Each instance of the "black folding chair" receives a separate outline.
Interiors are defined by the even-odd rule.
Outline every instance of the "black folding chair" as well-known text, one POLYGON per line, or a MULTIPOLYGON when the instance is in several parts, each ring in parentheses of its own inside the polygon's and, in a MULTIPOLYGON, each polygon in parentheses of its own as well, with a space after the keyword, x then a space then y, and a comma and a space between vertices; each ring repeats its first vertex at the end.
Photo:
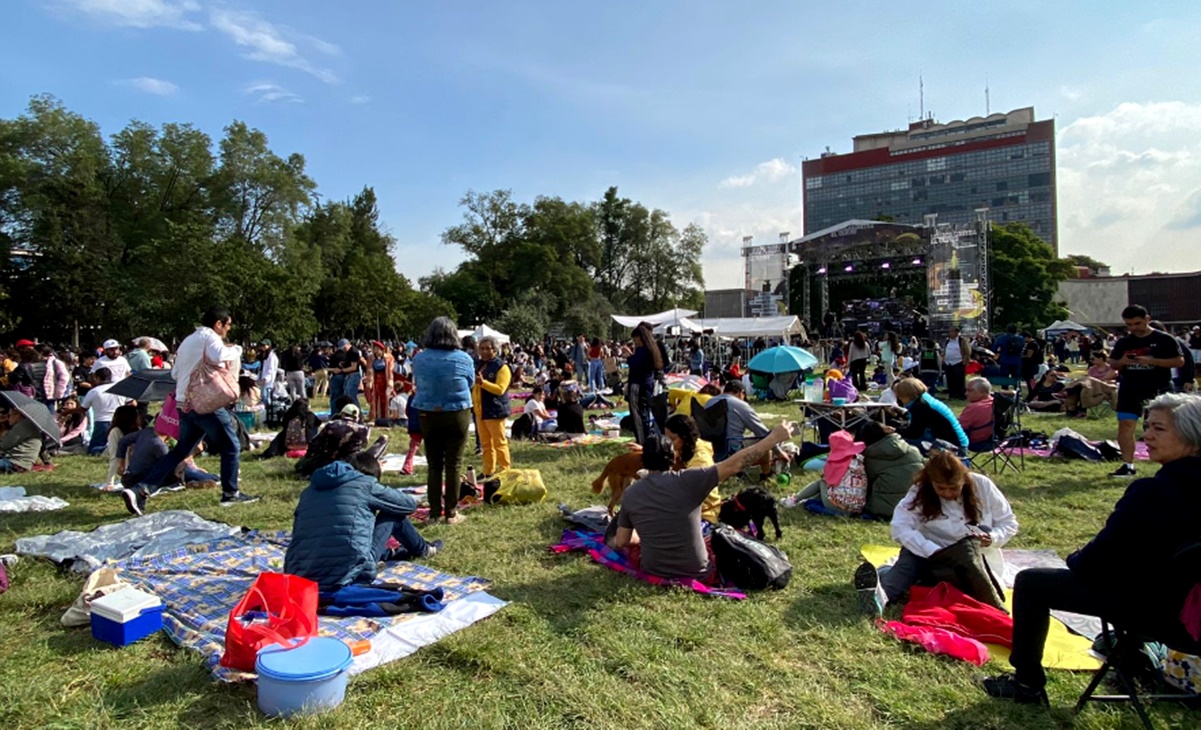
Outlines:
POLYGON ((1019 437, 1022 431, 1021 417, 1024 406, 1020 379, 1000 376, 986 378, 993 386, 1001 389, 993 391, 994 407, 991 445, 986 449, 978 451, 983 455, 974 462, 981 467, 992 466, 994 475, 1008 468, 1019 474, 1024 468, 1024 446, 1019 437))
POLYGON ((717 454, 724 454, 727 448, 726 437, 728 418, 728 405, 725 398, 710 401, 702 406, 699 402, 694 401, 691 414, 697 426, 700 438, 710 442, 717 454))
MULTIPOLYGON (((1103 636, 1111 648, 1102 666, 1095 674, 1075 706, 1075 712, 1080 712, 1088 702, 1128 702, 1132 704, 1146 730, 1155 730, 1144 706, 1144 701, 1169 701, 1186 702, 1195 706, 1199 700, 1198 696, 1182 692, 1139 695, 1134 679, 1130 676, 1129 668, 1146 659, 1141 650, 1145 642, 1159 642, 1186 654, 1201 655, 1201 642, 1186 638, 1180 639, 1177 632, 1165 635, 1165 622, 1155 622, 1154 626, 1130 626, 1102 615, 1103 636), (1113 672, 1125 694, 1097 695, 1096 690, 1109 672, 1113 672)), ((1201 590, 1201 542, 1191 544, 1177 553, 1170 561, 1168 574, 1177 576, 1175 585, 1167 586, 1163 597, 1173 608, 1171 614, 1174 621, 1191 590, 1201 590)))

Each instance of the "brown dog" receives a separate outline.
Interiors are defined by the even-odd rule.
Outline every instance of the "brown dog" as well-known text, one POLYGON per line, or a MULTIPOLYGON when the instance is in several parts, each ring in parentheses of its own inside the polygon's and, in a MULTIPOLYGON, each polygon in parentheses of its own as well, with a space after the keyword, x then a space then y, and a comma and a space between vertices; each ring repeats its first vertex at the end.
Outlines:
POLYGON ((611 517, 620 501, 625 488, 638 478, 638 471, 642 469, 642 456, 640 452, 622 454, 610 460, 599 477, 593 481, 591 486, 593 493, 601 494, 607 481, 610 492, 610 501, 608 507, 608 511, 611 517))

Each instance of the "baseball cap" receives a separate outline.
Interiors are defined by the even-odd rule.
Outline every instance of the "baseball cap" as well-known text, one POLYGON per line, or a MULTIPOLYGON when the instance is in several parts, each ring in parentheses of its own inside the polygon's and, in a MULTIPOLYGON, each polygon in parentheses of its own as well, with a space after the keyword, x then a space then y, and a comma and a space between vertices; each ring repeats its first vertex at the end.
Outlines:
POLYGON ((340 414, 345 416, 358 417, 360 414, 360 409, 355 404, 347 404, 340 410, 340 414))
POLYGON ((113 339, 106 339, 102 344, 102 349, 120 348, 120 344, 117 340, 113 339))
POLYGON ((262 345, 269 346, 273 346, 273 342, 270 339, 264 338, 261 342, 262 345))
POLYGON ((348 339, 342 338, 337 341, 336 346, 340 348, 350 344, 348 339))
POLYGON ((15 342, 15 347, 20 348, 34 347, 36 345, 33 341, 26 339, 22 339, 15 342))

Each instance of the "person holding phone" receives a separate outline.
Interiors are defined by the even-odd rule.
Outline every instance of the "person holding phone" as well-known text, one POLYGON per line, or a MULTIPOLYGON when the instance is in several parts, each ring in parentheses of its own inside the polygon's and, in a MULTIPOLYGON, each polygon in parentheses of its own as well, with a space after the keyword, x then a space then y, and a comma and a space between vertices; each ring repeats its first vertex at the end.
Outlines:
POLYGON ((1114 478, 1133 478, 1136 474, 1134 463, 1136 422, 1143 417, 1145 404, 1159 395, 1172 390, 1172 368, 1183 367, 1184 361, 1179 342, 1172 335, 1151 328, 1148 310, 1140 305, 1130 305, 1123 310, 1122 315, 1128 334, 1117 341, 1111 351, 1109 363, 1120 372, 1117 400, 1118 441, 1123 463, 1110 476, 1114 478))

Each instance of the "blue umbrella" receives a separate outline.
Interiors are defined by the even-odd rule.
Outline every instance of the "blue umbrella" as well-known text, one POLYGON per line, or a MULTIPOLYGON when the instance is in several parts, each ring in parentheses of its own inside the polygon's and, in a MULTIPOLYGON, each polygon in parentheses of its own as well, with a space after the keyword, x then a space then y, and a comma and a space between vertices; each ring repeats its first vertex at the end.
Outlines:
POLYGON ((767 349, 752 358, 748 364, 748 369, 759 372, 770 374, 789 373, 812 369, 817 366, 818 362, 817 358, 805 350, 797 347, 781 345, 767 349))

